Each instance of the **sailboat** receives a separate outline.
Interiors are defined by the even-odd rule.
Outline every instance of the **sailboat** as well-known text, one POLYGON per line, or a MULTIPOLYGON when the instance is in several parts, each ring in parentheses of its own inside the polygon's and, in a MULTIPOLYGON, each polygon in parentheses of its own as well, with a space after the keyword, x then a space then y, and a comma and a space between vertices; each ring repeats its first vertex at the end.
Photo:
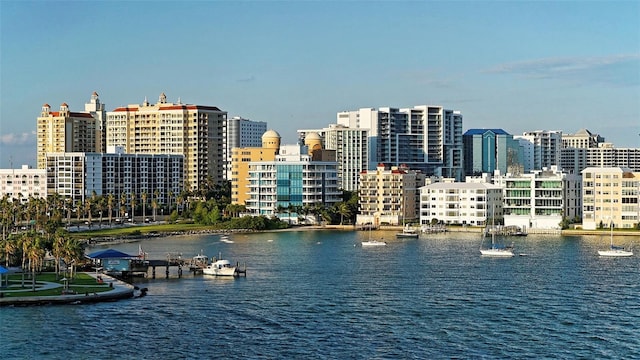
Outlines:
POLYGON ((419 237, 419 233, 414 229, 410 227, 405 224, 404 209, 404 201, 402 201, 401 212, 403 227, 403 228, 402 232, 396 233, 396 237, 399 238, 417 238, 419 237))
POLYGON ((387 245, 386 242, 382 241, 374 240, 371 239, 371 230, 373 226, 372 224, 369 228, 369 237, 368 241, 362 241, 361 243, 363 247, 367 246, 385 246, 387 245))
POLYGON ((628 257, 633 255, 633 252, 625 250, 623 247, 615 246, 613 244, 613 222, 610 226, 610 248, 607 250, 599 250, 598 253, 600 256, 609 257, 628 257))
POLYGON ((492 220, 491 243, 491 247, 487 249, 480 248, 481 255, 485 256, 504 257, 513 257, 514 255, 513 250, 513 246, 507 246, 496 244, 495 237, 495 205, 493 209, 492 220))

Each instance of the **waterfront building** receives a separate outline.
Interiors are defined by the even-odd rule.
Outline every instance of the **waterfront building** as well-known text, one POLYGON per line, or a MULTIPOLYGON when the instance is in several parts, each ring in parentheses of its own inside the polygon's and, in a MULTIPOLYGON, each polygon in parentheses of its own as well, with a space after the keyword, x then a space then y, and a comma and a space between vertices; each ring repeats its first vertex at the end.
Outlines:
POLYGON ((540 170, 544 168, 550 168, 553 166, 560 166, 562 143, 562 133, 559 131, 538 130, 534 131, 526 132, 519 136, 514 136, 514 139, 518 140, 524 151, 523 161, 524 159, 524 172, 529 172, 533 170, 540 170))
POLYGON ((117 209, 123 207, 127 209, 127 213, 131 213, 131 204, 143 204, 143 196, 147 197, 146 209, 151 213, 151 200, 155 200, 162 208, 171 207, 182 188, 184 173, 184 157, 180 155, 158 154, 95 153, 94 153, 74 152, 76 153, 48 153, 46 160, 47 194, 57 193, 61 196, 71 199, 75 203, 82 203, 95 196, 113 197, 116 204, 113 215, 118 216, 117 209))
POLYGON ((47 194, 47 184, 46 169, 34 169, 28 165, 22 165, 21 169, 0 169, 0 198, 7 197, 9 201, 18 200, 23 203, 27 202, 29 198, 46 198, 47 194))
POLYGON ((184 177, 187 189, 193 191, 200 189, 211 180, 215 184, 221 184, 225 177, 225 164, 224 131, 227 113, 214 106, 182 104, 179 99, 177 103, 167 102, 166 94, 162 93, 156 104, 151 104, 146 100, 141 104, 135 104, 117 108, 107 113, 107 146, 122 146, 127 154, 168 154, 184 156, 184 177))
POLYGON ((40 115, 37 119, 37 169, 46 169, 46 153, 75 152, 95 152, 100 151, 99 147, 99 126, 97 121, 90 113, 76 112, 71 112, 67 103, 61 103, 59 111, 51 111, 51 107, 48 103, 43 105, 40 115))
POLYGON ((501 223, 503 214, 503 192, 500 186, 488 183, 476 182, 455 182, 451 180, 430 183, 420 188, 420 226, 428 226, 441 223, 452 225, 487 226, 493 223, 501 223))
POLYGON ((393 166, 405 165, 414 170, 420 170, 423 174, 454 178, 461 180, 463 176, 462 114, 458 111, 444 109, 440 106, 422 105, 403 109, 387 107, 377 109, 371 108, 363 108, 358 110, 339 112, 337 116, 337 123, 352 128, 369 129, 368 152, 368 169, 375 169, 380 162, 393 166))
POLYGON ((584 229, 589 230, 614 227, 614 228, 629 229, 636 227, 640 221, 640 172, 634 172, 630 169, 621 167, 589 167, 582 170, 582 178, 583 218, 582 225, 584 229))
POLYGON ((524 155, 523 150, 518 141, 514 139, 512 135, 501 129, 470 129, 463 134, 464 160, 464 168, 466 176, 476 176, 483 173, 492 173, 497 170, 503 173, 520 173, 524 172, 524 155))
POLYGON ((231 175, 230 179, 231 185, 231 202, 234 204, 246 205, 246 202, 249 197, 249 170, 251 162, 274 161, 280 147, 281 137, 275 130, 269 130, 264 132, 261 138, 262 143, 260 147, 239 147, 233 148, 231 152, 232 156, 231 163, 231 175))
POLYGON ((517 226, 523 229, 546 229, 557 230, 561 229, 561 223, 564 218, 575 220, 580 218, 582 213, 581 190, 581 177, 577 174, 564 172, 556 166, 546 169, 538 170, 525 174, 504 174, 496 173, 493 177, 493 183, 504 189, 503 200, 504 226, 517 226))
POLYGON ((599 135, 591 133, 588 129, 582 129, 573 134, 562 134, 562 148, 576 148, 581 149, 592 148, 596 148, 600 146, 600 144, 605 142, 605 139, 599 135))
POLYGON ((392 166, 388 167, 380 163, 375 170, 365 170, 360 174, 359 197, 359 213, 356 220, 356 224, 372 224, 377 227, 382 224, 397 225, 418 220, 419 208, 419 187, 423 186, 425 181, 425 175, 418 171, 412 170, 405 166, 392 166))
POLYGON ((335 151, 335 155, 338 166, 339 188, 348 191, 358 191, 359 174, 368 168, 368 129, 351 128, 338 124, 330 124, 329 127, 316 130, 298 130, 298 135, 300 143, 305 143, 308 134, 314 137, 318 136, 321 142, 323 149, 335 151))
POLYGON ((297 223, 301 219, 306 222, 308 218, 301 212, 313 209, 318 206, 325 207, 330 207, 342 201, 342 193, 338 188, 337 165, 336 161, 314 161, 309 153, 309 148, 305 145, 282 145, 274 161, 258 161, 249 163, 249 198, 245 203, 248 213, 254 215, 277 216, 281 219, 285 219, 291 223, 297 223))
POLYGON ((105 104, 101 103, 99 97, 98 93, 94 91, 92 95, 89 103, 85 103, 85 112, 91 114, 96 120, 97 129, 98 135, 96 139, 96 152, 106 152, 106 113, 105 104))
POLYGON ((225 179, 230 180, 232 179, 232 166, 233 148, 258 148, 262 146, 262 136, 267 130, 267 123, 260 121, 254 121, 235 116, 227 120, 224 129, 224 151, 226 174, 225 179))
POLYGON ((599 143, 598 147, 584 148, 566 148, 562 149, 561 165, 564 170, 579 173, 586 168, 591 167, 617 167, 628 168, 635 172, 640 172, 640 148, 616 148, 610 143, 599 143))

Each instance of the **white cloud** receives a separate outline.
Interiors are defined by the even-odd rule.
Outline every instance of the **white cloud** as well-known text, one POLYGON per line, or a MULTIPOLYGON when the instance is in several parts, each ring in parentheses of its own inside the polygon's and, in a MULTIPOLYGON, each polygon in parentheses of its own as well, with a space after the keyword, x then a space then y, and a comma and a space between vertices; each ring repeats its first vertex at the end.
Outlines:
POLYGON ((0 144, 5 146, 10 145, 16 146, 19 145, 24 145, 31 144, 35 145, 36 141, 35 131, 30 132, 18 133, 19 134, 14 133, 4 134, 0 135, 0 144))

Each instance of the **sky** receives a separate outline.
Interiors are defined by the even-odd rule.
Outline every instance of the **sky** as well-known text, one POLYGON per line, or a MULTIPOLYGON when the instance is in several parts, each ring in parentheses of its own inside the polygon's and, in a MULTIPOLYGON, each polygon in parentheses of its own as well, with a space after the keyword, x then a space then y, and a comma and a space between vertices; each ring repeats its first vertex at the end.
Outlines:
POLYGON ((73 112, 81 112, 95 90, 108 111, 130 104, 141 104, 146 98, 153 104, 164 91, 169 102, 215 106, 233 116, 267 122, 269 128, 280 133, 284 144, 295 144, 297 129, 319 129, 336 122, 337 112, 365 108, 395 107, 404 108, 420 105, 437 105, 463 113, 463 131, 473 128, 500 128, 515 136, 533 130, 557 130, 572 134, 584 128, 602 136, 617 147, 640 147, 640 1, 212 1, 24 1, 0 0, 0 168, 19 168, 21 164, 36 165, 36 120, 45 102, 55 110, 65 101, 73 112))

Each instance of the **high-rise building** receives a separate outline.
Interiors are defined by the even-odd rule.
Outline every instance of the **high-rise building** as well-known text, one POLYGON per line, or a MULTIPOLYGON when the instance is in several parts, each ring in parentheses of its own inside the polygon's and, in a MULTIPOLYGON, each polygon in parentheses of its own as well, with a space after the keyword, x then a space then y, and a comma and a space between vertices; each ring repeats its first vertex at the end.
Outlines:
POLYGON ((46 169, 34 169, 27 165, 22 165, 21 169, 0 169, 0 198, 7 196, 9 201, 17 200, 26 203, 30 197, 37 198, 47 198, 47 184, 46 169))
POLYGON ((349 191, 358 191, 359 174, 368 168, 368 129, 351 128, 338 124, 330 124, 329 127, 317 130, 298 130, 298 135, 301 143, 305 143, 307 134, 315 134, 319 135, 324 149, 331 150, 335 150, 338 165, 339 187, 344 190, 349 191))
POLYGON ((365 108, 354 111, 345 111, 337 114, 337 123, 352 128, 369 129, 368 169, 375 169, 378 163, 383 163, 393 166, 405 165, 412 169, 419 170, 428 175, 435 175, 462 180, 463 173, 462 114, 458 111, 448 110, 438 106, 422 105, 403 109, 384 107, 377 110, 372 108, 365 108))
POLYGON ((610 228, 610 227, 626 229, 634 228, 640 221, 640 172, 634 172, 627 168, 617 167, 587 167, 582 172, 582 194, 583 210, 582 225, 585 230, 591 230, 599 228, 610 228))
POLYGON ((131 214, 131 203, 141 205, 143 201, 143 196, 148 197, 146 207, 151 214, 151 199, 156 200, 160 207, 166 207, 171 205, 182 190, 184 157, 180 155, 149 154, 98 153, 77 152, 73 153, 48 153, 46 158, 47 170, 47 194, 57 193, 62 196, 70 199, 75 203, 83 203, 95 195, 100 195, 106 197, 113 196, 115 209, 125 206, 131 214))
POLYGON ((233 117, 226 120, 226 125, 224 129, 225 134, 224 138, 225 142, 224 146, 226 163, 226 180, 232 180, 232 171, 231 167, 232 159, 232 153, 234 148, 258 148, 262 146, 262 136, 267 130, 267 122, 255 121, 238 117, 233 117))
POLYGON ((273 161, 278 153, 280 146, 281 137, 274 129, 264 132, 261 139, 262 143, 260 147, 234 147, 231 152, 232 156, 231 163, 231 177, 229 178, 231 183, 231 203, 236 204, 245 205, 249 195, 249 167, 251 162, 269 161, 273 161))
POLYGON ((385 223, 391 225, 401 225, 407 221, 413 221, 419 217, 419 188, 424 185, 425 175, 417 171, 411 170, 404 166, 395 166, 387 167, 383 164, 379 164, 376 169, 363 171, 360 176, 359 195, 359 213, 356 220, 357 224, 370 224, 377 226, 385 223))
POLYGON ((76 112, 70 112, 68 104, 62 103, 59 111, 51 111, 50 104, 44 104, 40 115, 37 119, 37 169, 46 169, 46 153, 75 152, 92 152, 101 151, 98 147, 99 141, 99 127, 97 121, 90 113, 76 112))
POLYGON ((599 135, 591 133, 588 129, 582 129, 574 134, 562 134, 562 148, 595 148, 599 147, 599 144, 604 143, 605 139, 599 135))
POLYGON ((463 137, 464 151, 464 167, 466 176, 475 176, 485 173, 493 173, 496 169, 503 173, 520 173, 524 172, 524 153, 518 141, 514 140, 513 136, 501 129, 470 129, 464 133, 463 137))
POLYGON ((562 148, 561 167, 566 171, 571 171, 577 174, 588 167, 617 167, 628 168, 632 171, 636 172, 640 172, 640 148, 616 148, 610 143, 599 143, 598 147, 584 148, 562 148))
POLYGON ((514 135, 514 139, 517 139, 524 150, 524 171, 527 172, 534 170, 540 170, 554 166, 560 166, 562 143, 562 133, 559 131, 537 130, 536 131, 524 132, 523 135, 517 136, 514 135))
POLYGON ((342 201, 342 193, 338 188, 337 165, 335 161, 314 161, 309 153, 308 147, 304 145, 285 145, 280 147, 279 152, 274 161, 259 161, 250 163, 249 178, 249 197, 246 201, 246 207, 248 212, 253 215, 277 216, 292 223, 296 223, 302 214, 297 211, 305 209, 311 209, 317 206, 330 207, 342 201))
POLYGON ((91 114, 95 118, 97 122, 98 134, 96 141, 96 148, 98 152, 106 152, 106 115, 105 104, 101 103, 99 97, 98 93, 94 91, 91 97, 90 102, 85 104, 85 112, 91 114))
POLYGON ((210 179, 217 184, 223 183, 225 176, 225 147, 224 130, 227 113, 214 106, 195 105, 167 102, 166 94, 162 93, 156 104, 151 104, 146 100, 142 103, 117 108, 107 113, 107 147, 122 146, 128 154, 179 154, 184 156, 184 169, 187 189, 194 191, 202 188, 210 179))

